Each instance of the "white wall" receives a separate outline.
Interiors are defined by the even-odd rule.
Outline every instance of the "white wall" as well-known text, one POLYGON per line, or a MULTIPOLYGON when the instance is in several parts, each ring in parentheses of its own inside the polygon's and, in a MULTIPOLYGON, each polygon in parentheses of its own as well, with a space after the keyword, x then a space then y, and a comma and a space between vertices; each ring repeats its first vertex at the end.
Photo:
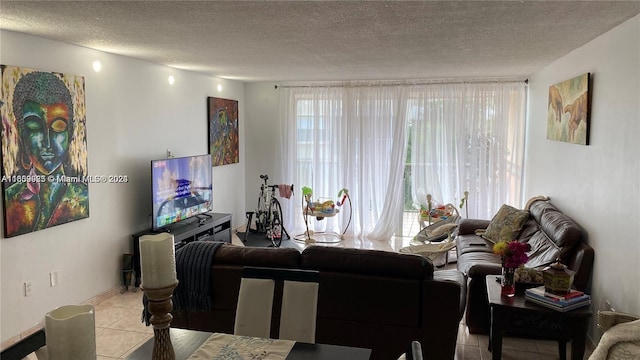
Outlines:
MULTIPOLYGON (((640 314, 640 112, 640 15, 636 17, 566 55, 530 77, 530 111, 526 153, 525 196, 546 195, 560 208, 582 225, 588 234, 588 242, 595 250, 595 263, 592 280, 593 312, 605 307, 605 300, 609 300, 616 310, 640 314), (546 129, 549 86, 587 72, 591 72, 593 84, 590 145, 584 146, 546 140, 546 129)), ((597 330, 592 329, 592 333, 597 338, 597 330)))
MULTIPOLYGON (((281 179, 280 148, 280 143, 282 139, 278 115, 279 103, 279 90, 274 89, 274 82, 259 82, 257 83, 247 83, 245 87, 247 116, 246 125, 246 142, 245 149, 247 153, 246 172, 246 196, 245 203, 247 211, 252 211, 256 208, 259 189, 262 180, 258 177, 262 174, 269 174, 269 184, 289 183, 291 180, 281 179)), ((282 206, 287 206, 287 202, 283 202, 282 206)))
POLYGON ((233 227, 243 223, 245 202, 244 167, 246 157, 244 149, 244 83, 219 79, 193 72, 183 71, 14 32, 0 31, 0 63, 44 70, 85 76, 89 175, 127 175, 130 180, 128 184, 89 184, 90 218, 24 235, 0 240, 1 294, 0 337, 3 342, 30 328, 43 318, 45 313, 61 305, 81 303, 120 284, 122 254, 131 252, 131 234, 146 228, 151 210, 150 187, 150 160, 164 158, 168 147, 176 157, 207 153, 207 96, 213 96, 239 100, 240 163, 213 168, 214 194, 214 212, 233 213, 233 227), (59 286, 49 287, 49 273, 52 269, 59 272, 59 286), (29 297, 23 297, 23 281, 32 281, 33 294, 29 297), (90 69, 93 60, 100 60, 104 66, 99 74, 90 69), (176 79, 174 86, 168 85, 167 78, 171 73, 176 79), (224 87, 221 93, 216 90, 218 83, 224 87))

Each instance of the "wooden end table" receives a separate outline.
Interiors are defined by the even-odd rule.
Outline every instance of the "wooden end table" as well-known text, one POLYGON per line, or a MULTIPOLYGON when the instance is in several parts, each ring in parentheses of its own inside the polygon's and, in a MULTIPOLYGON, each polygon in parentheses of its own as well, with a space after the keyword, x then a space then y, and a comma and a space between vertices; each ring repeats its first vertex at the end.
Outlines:
POLYGON ((491 314, 491 324, 489 342, 489 349, 492 353, 492 360, 500 360, 502 351, 502 339, 505 332, 513 331, 515 333, 535 337, 552 338, 557 340, 560 359, 566 360, 566 342, 571 340, 571 360, 583 360, 585 350, 588 321, 592 314, 589 306, 565 312, 560 312, 525 300, 524 294, 517 293, 514 297, 501 296, 500 276, 489 274, 486 278, 486 285, 491 314), (542 324, 541 328, 523 328, 514 325, 528 323, 522 319, 533 319, 530 323, 542 324))

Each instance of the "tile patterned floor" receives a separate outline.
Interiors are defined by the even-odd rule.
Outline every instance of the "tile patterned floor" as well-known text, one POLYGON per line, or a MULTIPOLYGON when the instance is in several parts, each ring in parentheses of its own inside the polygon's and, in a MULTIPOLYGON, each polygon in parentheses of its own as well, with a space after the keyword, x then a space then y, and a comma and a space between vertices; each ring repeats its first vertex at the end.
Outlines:
MULTIPOLYGON (((142 301, 142 292, 139 290, 135 292, 130 291, 116 295, 96 305, 96 337, 98 360, 104 360, 123 359, 143 343, 153 336, 153 331, 151 327, 146 327, 141 321, 142 301)), ((503 342, 503 360, 552 360, 559 359, 556 342, 550 341, 530 340, 506 337, 503 342)), ((455 360, 484 360, 491 359, 491 353, 487 350, 488 342, 488 336, 470 334, 463 321, 459 328, 455 360)), ((370 248, 395 251, 411 242, 409 237, 380 243, 359 239, 345 240, 341 246, 370 248)), ((234 235, 233 243, 240 243, 239 239, 234 235)), ((36 360, 35 355, 30 355, 27 359, 36 360)), ((570 345, 566 356, 570 359, 570 345)), ((449 264, 451 268, 456 264, 449 264)), ((586 358, 590 352, 588 348, 586 358)))
MULTIPOLYGON (((98 360, 104 360, 123 359, 144 342, 153 336, 152 328, 144 326, 140 319, 142 307, 141 302, 142 291, 137 291, 117 295, 96 306, 96 336, 98 360)), ((503 360, 550 360, 559 359, 557 351, 557 343, 552 341, 530 340, 506 337, 503 343, 503 360)), ((491 359, 491 353, 487 350, 488 342, 488 337, 484 335, 474 335, 469 333, 465 325, 461 323, 459 328, 455 360, 484 360, 491 359)), ((570 346, 568 346, 568 358, 570 358, 570 346)))

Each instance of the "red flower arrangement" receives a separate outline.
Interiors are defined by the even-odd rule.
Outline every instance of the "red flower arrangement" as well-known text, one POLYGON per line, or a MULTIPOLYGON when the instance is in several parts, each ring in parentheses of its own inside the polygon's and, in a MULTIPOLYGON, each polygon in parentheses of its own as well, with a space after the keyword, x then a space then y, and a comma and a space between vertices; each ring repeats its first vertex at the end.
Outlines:
POLYGON ((493 252, 501 257, 502 262, 502 266, 506 268, 516 268, 526 263, 528 260, 527 252, 531 249, 530 245, 527 243, 522 243, 514 240, 506 242, 502 241, 495 244, 493 248, 493 252))

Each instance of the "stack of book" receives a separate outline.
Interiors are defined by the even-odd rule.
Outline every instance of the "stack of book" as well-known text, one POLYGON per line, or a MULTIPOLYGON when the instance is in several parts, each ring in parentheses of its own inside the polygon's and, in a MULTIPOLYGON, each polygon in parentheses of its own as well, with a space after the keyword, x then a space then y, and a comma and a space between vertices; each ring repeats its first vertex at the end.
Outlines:
POLYGON ((569 293, 561 295, 552 293, 545 291, 544 285, 539 287, 536 287, 525 290, 525 299, 537 304, 557 311, 564 312, 590 305, 591 301, 590 295, 584 293, 580 291, 572 289, 569 293))

